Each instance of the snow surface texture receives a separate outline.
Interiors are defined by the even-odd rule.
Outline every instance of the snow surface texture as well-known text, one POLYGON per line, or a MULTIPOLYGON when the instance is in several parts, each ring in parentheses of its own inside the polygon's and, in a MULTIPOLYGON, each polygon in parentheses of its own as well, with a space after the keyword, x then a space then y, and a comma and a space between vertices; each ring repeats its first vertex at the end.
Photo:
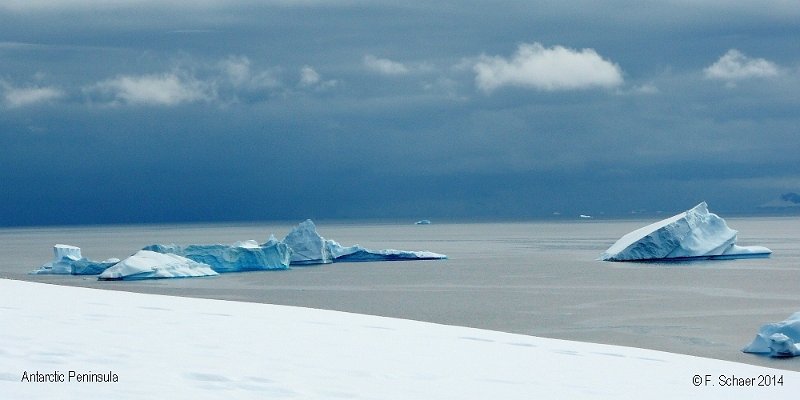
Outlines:
POLYGON ((188 399, 419 399, 502 400, 531 399, 795 399, 800 388, 800 373, 643 349, 550 339, 485 330, 306 308, 152 295, 59 286, 0 279, 0 319, 8 329, 0 330, 0 392, 4 399, 188 399), (42 383, 20 382, 23 372, 67 372, 117 374, 118 383, 42 383), (784 386, 762 387, 720 387, 718 376, 755 377, 765 374, 783 376, 784 386), (711 375, 709 385, 694 386, 693 374, 711 375))
POLYGON ((785 320, 780 322, 763 325, 759 330, 753 341, 741 351, 748 353, 753 353, 769 355, 775 357, 787 357, 800 356, 800 311, 793 314, 785 320))
POLYGON ((262 245, 253 240, 242 241, 229 245, 220 244, 206 245, 191 245, 183 247, 174 244, 166 245, 157 244, 148 246, 143 249, 165 254, 175 254, 203 264, 210 265, 213 270, 220 273, 266 270, 280 270, 288 268, 292 251, 287 245, 271 238, 268 242, 262 245))
POLYGON ((627 234, 621 238, 600 256, 599 260, 610 261, 678 260, 702 258, 707 259, 722 259, 756 257, 765 257, 771 254, 771 250, 761 246, 736 246, 737 231, 730 229, 722 218, 708 211, 707 204, 703 202, 693 208, 670 218, 651 224, 627 234))
POLYGON ((309 219, 301 223, 290 232, 283 241, 292 248, 291 265, 298 265, 323 264, 334 262, 396 261, 446 259, 446 255, 425 251, 410 251, 390 249, 376 250, 371 250, 358 245, 346 247, 333 240, 327 240, 319 235, 313 222, 309 219))
POLYGON ((146 250, 141 250, 107 269, 99 275, 98 280, 133 280, 210 276, 219 275, 209 265, 201 263, 173 254, 164 254, 146 250))
POLYGON ((31 272, 31 274, 60 274, 83 275, 95 275, 99 274, 111 266, 121 261, 115 258, 111 258, 103 261, 93 261, 82 257, 80 248, 75 246, 60 244, 54 246, 54 260, 43 265, 37 270, 31 272))

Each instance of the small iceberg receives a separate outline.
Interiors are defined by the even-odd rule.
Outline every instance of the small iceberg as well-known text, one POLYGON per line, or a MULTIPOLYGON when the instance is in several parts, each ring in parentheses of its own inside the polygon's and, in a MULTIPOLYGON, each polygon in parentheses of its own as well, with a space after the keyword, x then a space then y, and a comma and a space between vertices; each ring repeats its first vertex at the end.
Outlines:
POLYGON ((423 219, 421 220, 417 221, 416 220, 415 225, 430 225, 431 223, 431 221, 427 219, 423 219))
POLYGON ((598 260, 609 261, 643 261, 666 260, 716 259, 767 257, 773 252, 769 249, 761 246, 740 246, 736 245, 738 231, 729 228, 724 219, 708 211, 707 204, 703 202, 693 208, 670 218, 648 225, 623 236, 600 256, 598 260))
POLYGON ((205 245, 191 245, 184 247, 173 244, 166 245, 156 244, 148 246, 142 249, 164 254, 172 254, 181 256, 197 262, 209 265, 215 272, 220 273, 269 270, 281 270, 288 269, 292 252, 289 246, 272 237, 265 244, 259 244, 253 240, 240 241, 230 245, 219 244, 205 245))
POLYGON ((380 261, 426 260, 447 259, 446 255, 436 253, 427 251, 408 251, 391 249, 375 250, 367 249, 359 245, 345 247, 332 240, 326 240, 326 246, 336 262, 357 262, 380 261))
POLYGON ((136 280, 212 276, 219 275, 207 264, 199 263, 190 259, 174 254, 165 254, 147 250, 141 250, 133 255, 105 270, 99 275, 98 280, 136 280))
POLYGON ((425 251, 410 251, 390 249, 372 250, 357 245, 346 247, 333 240, 327 239, 319 235, 313 222, 309 219, 301 223, 290 232, 283 241, 292 249, 291 265, 301 265, 324 264, 335 262, 398 261, 446 259, 446 255, 425 251))
POLYGON ((785 320, 780 322, 763 325, 752 342, 741 351, 751 353, 769 355, 773 357, 792 357, 800 355, 800 311, 793 314, 785 320))
POLYGON ((93 261, 82 257, 80 248, 75 246, 60 244, 54 246, 54 260, 43 265, 37 270, 31 272, 30 274, 53 274, 76 275, 96 275, 101 273, 121 260, 113 257, 103 261, 93 261))

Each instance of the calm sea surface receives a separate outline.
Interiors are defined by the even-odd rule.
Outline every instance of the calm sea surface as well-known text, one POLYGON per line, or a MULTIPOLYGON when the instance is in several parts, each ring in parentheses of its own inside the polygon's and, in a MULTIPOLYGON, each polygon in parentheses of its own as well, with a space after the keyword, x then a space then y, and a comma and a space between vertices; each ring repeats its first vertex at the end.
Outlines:
MULTIPOLYGON (((776 360, 739 352, 753 338, 760 324, 782 320, 800 309, 800 218, 758 218, 727 218, 729 226, 739 231, 739 244, 767 246, 775 252, 770 258, 656 264, 598 262, 594 259, 622 235, 655 220, 488 223, 443 223, 419 226, 406 223, 317 223, 319 234, 347 245, 357 244, 376 249, 428 250, 449 255, 449 260, 375 263, 344 263, 294 268, 290 271, 235 273, 217 277, 129 282, 98 282, 94 277, 38 276, 26 274, 52 258, 52 244, 61 243, 80 246, 85 257, 96 260, 125 257, 146 245, 156 243, 196 244, 227 243, 251 238, 263 243, 272 232, 280 239, 293 227, 289 223, 107 226, 0 229, 0 277, 50 283, 139 292, 304 306, 475 327, 539 336, 655 349, 800 371, 800 358, 776 360)), ((53 298, 53 302, 66 302, 70 299, 53 298)))

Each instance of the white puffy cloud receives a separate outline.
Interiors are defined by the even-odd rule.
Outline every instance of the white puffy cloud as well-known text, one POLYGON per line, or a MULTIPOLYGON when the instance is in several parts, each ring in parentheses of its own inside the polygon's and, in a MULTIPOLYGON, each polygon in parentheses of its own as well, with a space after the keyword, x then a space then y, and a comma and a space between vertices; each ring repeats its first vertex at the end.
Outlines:
MULTIPOLYGON (((202 102, 217 103, 222 105, 241 102, 264 101, 276 93, 289 94, 293 92, 280 80, 280 67, 258 68, 247 56, 230 56, 211 63, 181 61, 179 65, 169 72, 138 75, 132 74, 106 79, 85 87, 84 91, 92 101, 102 104, 123 105, 173 106, 187 103, 202 102)), ((313 67, 306 65, 299 69, 298 88, 314 91, 324 91, 338 85, 339 81, 324 79, 313 67)))
POLYGON ((22 107, 44 102, 55 100, 64 96, 66 94, 61 90, 54 87, 32 87, 16 88, 4 82, 0 82, 0 85, 3 89, 3 102, 7 107, 12 108, 22 107))
POLYGON ((731 49, 713 64, 704 69, 704 73, 707 78, 731 81, 753 78, 767 78, 776 76, 780 74, 780 68, 775 64, 763 58, 752 58, 748 57, 736 49, 731 49))
POLYGON ((402 63, 384 58, 380 58, 370 55, 366 55, 363 60, 364 65, 368 70, 385 75, 403 75, 410 72, 410 68, 402 63))
POLYGON ((635 85, 625 88, 620 88, 615 91, 616 94, 623 95, 656 95, 661 93, 660 89, 656 85, 652 83, 647 83, 639 85, 635 85))
POLYGON ((651 83, 647 83, 645 84, 636 86, 633 88, 633 92, 637 94, 651 95, 660 93, 660 91, 658 87, 651 83))
POLYGON ((521 44, 514 55, 509 59, 499 56, 481 56, 473 66, 477 86, 487 93, 504 86, 523 87, 549 91, 583 89, 597 87, 616 87, 623 83, 622 73, 619 66, 604 59, 593 49, 576 50, 558 46, 547 48, 539 43, 521 44))
POLYGON ((303 86, 311 86, 320 82, 321 77, 312 67, 308 66, 303 66, 300 71, 300 84, 303 86))
POLYGON ((136 76, 121 76, 100 82, 90 89, 110 96, 116 101, 128 104, 172 106, 179 104, 212 99, 208 85, 193 78, 177 73, 165 73, 136 76))
POLYGON ((322 90, 334 87, 338 84, 338 80, 323 80, 321 76, 313 67, 307 65, 300 68, 300 78, 299 85, 302 87, 318 89, 323 89, 322 90))
POLYGON ((250 68, 250 60, 246 57, 243 56, 237 57, 232 56, 220 62, 220 67, 234 86, 239 86, 246 83, 250 78, 251 73, 250 68))
POLYGON ((281 82, 271 70, 266 70, 254 72, 251 68, 251 63, 248 57, 242 56, 232 56, 218 63, 222 72, 233 87, 250 89, 275 88, 281 86, 281 82))

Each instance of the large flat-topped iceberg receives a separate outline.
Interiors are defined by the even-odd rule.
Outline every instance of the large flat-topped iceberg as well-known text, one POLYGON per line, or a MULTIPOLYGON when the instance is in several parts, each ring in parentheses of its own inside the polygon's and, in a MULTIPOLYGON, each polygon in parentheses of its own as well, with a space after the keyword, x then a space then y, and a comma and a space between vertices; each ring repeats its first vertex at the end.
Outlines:
POLYGON ((757 257, 765 257, 771 254, 771 250, 761 246, 736 246, 737 231, 729 228, 724 219, 708 211, 707 204, 703 202, 687 211, 628 233, 621 238, 600 256, 599 260, 610 261, 680 260, 691 259, 723 259, 757 257))
POLYGON ((446 259, 447 255, 424 251, 412 251, 389 249, 373 250, 357 245, 346 247, 333 240, 327 239, 319 235, 313 222, 309 219, 302 222, 289 233, 283 241, 292 249, 291 265, 325 264, 335 262, 370 261, 400 261, 446 259))
POLYGON ((157 244, 148 246, 143 249, 165 254, 175 254, 197 262, 207 264, 215 271, 220 273, 267 270, 279 270, 288 268, 292 251, 286 244, 271 238, 267 243, 259 244, 253 240, 249 240, 237 242, 232 245, 217 244, 207 245, 191 245, 183 247, 174 244, 164 245, 157 244))
POLYGON ((106 269, 120 261, 119 259, 112 258, 102 261, 93 261, 86 258, 82 257, 80 248, 75 246, 60 244, 54 245, 54 259, 43 265, 37 270, 31 272, 31 274, 53 274, 76 275, 96 275, 101 273, 106 269))
POLYGON ((209 265, 197 262, 175 254, 164 254, 146 250, 141 250, 136 253, 105 270, 97 279, 102 280, 135 280, 211 276, 218 275, 209 265))
POLYGON ((743 352, 769 355, 773 357, 787 357, 800 356, 800 312, 796 312, 785 320, 780 322, 763 325, 752 342, 742 350, 743 352))

